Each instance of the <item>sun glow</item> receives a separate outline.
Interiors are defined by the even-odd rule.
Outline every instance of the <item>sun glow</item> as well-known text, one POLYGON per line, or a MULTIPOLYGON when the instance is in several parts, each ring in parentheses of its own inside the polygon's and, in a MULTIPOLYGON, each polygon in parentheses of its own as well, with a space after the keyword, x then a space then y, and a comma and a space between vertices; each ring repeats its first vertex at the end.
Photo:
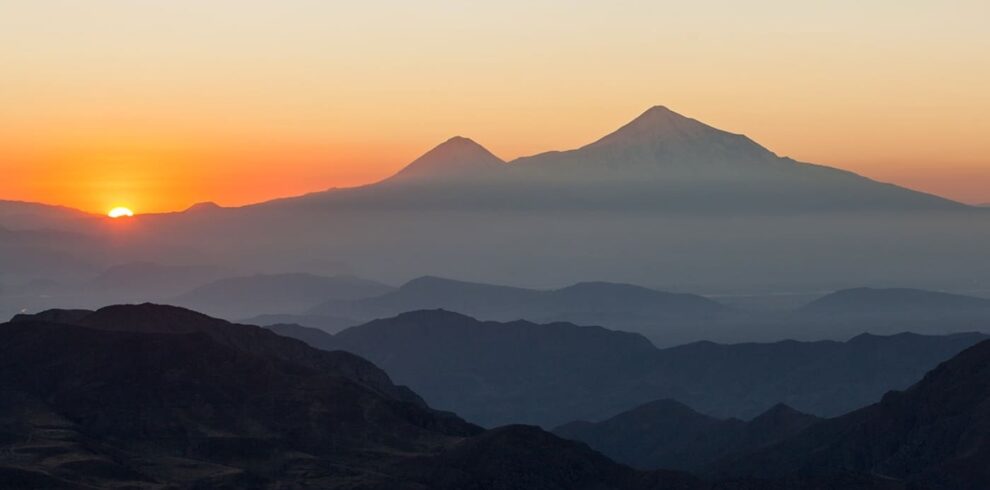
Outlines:
POLYGON ((108 216, 115 219, 123 217, 130 217, 134 216, 133 211, 128 208, 124 207, 115 207, 108 212, 108 216))

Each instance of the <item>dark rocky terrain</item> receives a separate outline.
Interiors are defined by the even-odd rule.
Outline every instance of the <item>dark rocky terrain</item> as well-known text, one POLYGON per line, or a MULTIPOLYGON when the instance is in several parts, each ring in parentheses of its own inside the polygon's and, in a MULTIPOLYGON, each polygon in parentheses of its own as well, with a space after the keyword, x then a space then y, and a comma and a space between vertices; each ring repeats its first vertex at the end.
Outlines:
POLYGON ((990 417, 990 341, 983 341, 940 365, 907 390, 890 392, 877 403, 840 417, 821 422, 796 435, 770 447, 748 454, 730 457, 716 466, 715 475, 756 475, 774 477, 833 474, 839 472, 861 472, 892 480, 904 481, 935 489, 981 489, 990 486, 990 417))
POLYGON ((415 393, 392 383, 384 372, 354 354, 318 350, 257 327, 233 324, 183 309, 145 304, 109 307, 94 311, 57 311, 22 316, 0 326, 0 473, 5 488, 128 489, 192 488, 490 489, 605 490, 907 489, 902 483, 847 471, 810 476, 796 475, 770 480, 759 476, 708 481, 676 471, 638 471, 614 462, 581 443, 567 441, 535 427, 515 425, 486 431, 451 414, 430 409, 415 393))
POLYGON ((299 488, 426 489, 431 488, 638 489, 704 489, 710 485, 684 473, 644 473, 615 463, 585 447, 530 427, 507 427, 489 433, 450 414, 430 410, 412 391, 393 385, 385 374, 368 362, 349 353, 321 351, 257 327, 232 324, 178 308, 144 305, 111 307, 92 312, 51 312, 0 325, 0 480, 5 488, 299 488))

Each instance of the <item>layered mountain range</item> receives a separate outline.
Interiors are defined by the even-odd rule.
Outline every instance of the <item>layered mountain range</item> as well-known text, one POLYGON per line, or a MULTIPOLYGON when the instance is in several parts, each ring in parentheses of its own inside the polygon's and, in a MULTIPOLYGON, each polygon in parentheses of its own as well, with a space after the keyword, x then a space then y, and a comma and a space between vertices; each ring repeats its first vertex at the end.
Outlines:
POLYGON ((387 293, 354 300, 331 299, 309 309, 306 316, 283 316, 267 323, 299 323, 305 326, 317 326, 321 317, 350 319, 351 325, 416 310, 443 309, 465 314, 483 320, 509 321, 524 319, 539 323, 561 321, 584 325, 595 325, 642 334, 655 344, 664 347, 705 340, 720 342, 775 341, 785 339, 810 340, 844 340, 862 333, 888 335, 906 332, 937 334, 978 331, 990 332, 990 299, 934 291, 900 288, 853 288, 822 295, 798 307, 770 311, 730 306, 699 295, 667 292, 628 284, 601 282, 586 282, 555 289, 532 289, 452 280, 429 276, 412 280, 387 293))
POLYGON ((464 488, 717 490, 794 489, 978 489, 990 482, 984 464, 990 342, 982 342, 946 361, 904 392, 890 392, 878 403, 842 416, 822 421, 779 405, 748 422, 711 419, 670 400, 655 401, 599 423, 572 423, 557 430, 641 466, 690 467, 697 475, 667 470, 638 471, 611 460, 584 444, 568 441, 534 427, 512 425, 485 431, 451 414, 432 409, 412 391, 396 384, 372 363, 347 352, 320 350, 256 327, 228 323, 184 309, 146 304, 108 307, 97 311, 63 310, 20 316, 0 326, 0 445, 0 477, 7 488, 263 488, 310 487, 364 489, 459 489, 464 488))
MULTIPOLYGON (((290 324, 319 328, 334 333, 352 326, 414 310, 446 309, 484 320, 509 321, 525 319, 539 323, 560 321, 639 333, 658 346, 666 347, 704 340, 726 343, 783 340, 845 340, 861 333, 889 335, 907 331, 926 334, 990 331, 990 300, 980 297, 904 288, 853 288, 826 294, 805 294, 789 304, 768 309, 730 297, 708 297, 603 281, 583 282, 555 288, 530 288, 446 279, 434 276, 419 277, 397 287, 347 274, 321 275, 311 273, 245 274, 226 268, 206 265, 184 266, 136 262, 114 266, 73 281, 36 280, 24 282, 0 282, 0 315, 10 316, 23 311, 39 311, 55 307, 91 309, 107 304, 152 301, 191 308, 230 320, 259 325, 290 324)), ((45 270, 33 261, 9 265, 27 270, 45 270)), ((51 262, 51 268, 62 267, 64 262, 51 262)))
POLYGON ((145 305, 108 307, 95 311, 52 311, 0 324, 0 445, 0 480, 5 488, 53 488, 78 490, 98 488, 238 488, 445 489, 484 488, 498 489, 679 490, 830 488, 841 482, 848 488, 895 489, 901 486, 865 475, 839 475, 768 482, 758 478, 708 482, 688 474, 669 471, 637 471, 612 461, 584 445, 567 441, 534 427, 511 426, 485 431, 450 414, 432 410, 415 393, 396 385, 373 364, 349 353, 322 351, 256 327, 233 324, 179 308, 145 305))
POLYGON ((711 419, 672 401, 660 400, 636 408, 599 423, 576 422, 557 428, 555 433, 586 442, 611 457, 640 467, 686 467, 717 478, 755 476, 769 480, 842 474, 869 474, 884 480, 906 483, 909 488, 954 489, 978 489, 990 485, 990 474, 985 463, 990 450, 987 421, 990 398, 990 342, 984 341, 962 352, 931 370, 923 379, 904 391, 890 391, 878 402, 839 417, 823 420, 798 413, 786 406, 778 406, 748 422, 711 419))

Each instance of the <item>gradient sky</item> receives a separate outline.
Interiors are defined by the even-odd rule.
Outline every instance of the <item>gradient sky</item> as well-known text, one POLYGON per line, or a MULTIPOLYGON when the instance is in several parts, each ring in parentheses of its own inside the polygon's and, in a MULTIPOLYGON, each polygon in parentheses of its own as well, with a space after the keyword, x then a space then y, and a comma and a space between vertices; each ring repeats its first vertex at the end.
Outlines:
POLYGON ((205 199, 233 205, 380 179, 452 135, 469 136, 505 159, 589 143, 657 103, 731 132, 744 133, 781 155, 834 166, 969 202, 990 202, 990 1, 683 1, 582 1, 506 0, 498 2, 428 1, 83 0, 77 1, 28 0, 0 2, 0 198, 62 203, 100 213, 121 204, 142 212, 176 210, 205 199))

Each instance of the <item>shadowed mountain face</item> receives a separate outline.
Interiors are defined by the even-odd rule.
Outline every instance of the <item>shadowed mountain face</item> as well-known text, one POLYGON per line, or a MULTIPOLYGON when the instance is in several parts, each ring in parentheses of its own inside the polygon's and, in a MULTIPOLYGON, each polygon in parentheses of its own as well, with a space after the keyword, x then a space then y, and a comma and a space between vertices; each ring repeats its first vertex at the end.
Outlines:
POLYGON ((564 323, 542 325, 524 321, 503 323, 478 321, 460 314, 435 310, 409 313, 347 329, 334 336, 310 329, 275 327, 282 334, 296 336, 319 348, 348 350, 373 361, 401 383, 409 385, 435 407, 454 411, 471 421, 487 426, 511 423, 531 423, 551 427, 575 420, 602 420, 630 408, 656 399, 673 398, 711 416, 751 418, 782 402, 804 412, 831 417, 874 402, 886 391, 908 387, 933 366, 986 337, 975 333, 936 337, 907 334, 885 337, 862 335, 847 342, 787 342, 725 345, 701 342, 660 350, 639 335, 564 323))
POLYGON ((430 410, 412 393, 391 384, 386 375, 365 360, 347 353, 320 351, 256 327, 231 324, 179 308, 143 305, 105 308, 95 312, 51 312, 0 325, 0 443, 0 477, 7 488, 283 488, 290 487, 388 489, 519 488, 546 489, 666 489, 701 490, 713 487, 685 474, 637 472, 612 462, 582 445, 568 442, 534 428, 510 427, 487 433, 451 415, 430 410))
POLYGON ((387 459, 387 450, 429 451, 479 431, 455 417, 430 411, 413 394, 392 385, 385 374, 353 354, 323 352, 258 328, 230 324, 181 309, 144 305, 106 308, 77 319, 76 324, 54 324, 27 317, 1 327, 0 384, 5 392, 1 433, 11 451, 3 456, 3 466, 14 466, 52 478, 99 486, 132 484, 151 488, 153 484, 258 486, 271 479, 295 480, 308 471, 315 483, 369 471, 357 454, 363 450, 380 456, 371 466, 387 459))
POLYGON ((717 473, 737 475, 754 474, 766 475, 825 474, 844 471, 865 472, 885 478, 915 482, 931 488, 948 489, 974 489, 990 487, 990 470, 986 463, 990 457, 990 342, 982 342, 942 364, 925 376, 923 380, 903 392, 890 392, 878 403, 843 416, 822 422, 772 447, 747 455, 730 458, 719 465, 717 473))
POLYGON ((793 435, 821 420, 817 417, 801 413, 780 403, 748 422, 735 419, 719 419, 701 414, 678 402, 671 400, 658 400, 640 406, 598 423, 584 422, 572 422, 556 428, 553 432, 562 437, 583 442, 615 460, 635 467, 692 470, 698 470, 730 454, 751 451, 764 447, 793 435))

